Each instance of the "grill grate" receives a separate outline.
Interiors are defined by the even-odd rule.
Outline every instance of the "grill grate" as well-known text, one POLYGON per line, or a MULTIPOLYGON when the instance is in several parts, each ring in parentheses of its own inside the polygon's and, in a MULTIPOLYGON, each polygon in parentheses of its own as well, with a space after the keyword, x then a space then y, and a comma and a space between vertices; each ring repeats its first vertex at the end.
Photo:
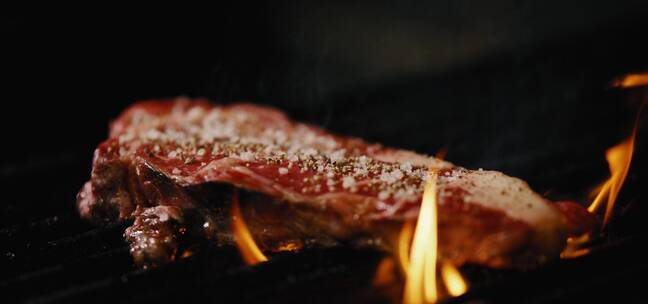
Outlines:
MULTIPOLYGON (((275 295, 296 288, 317 293, 337 288, 347 291, 346 296, 351 295, 352 287, 370 287, 372 272, 381 255, 370 252, 359 252, 341 249, 306 251, 296 254, 280 254, 266 264, 255 267, 244 266, 234 248, 205 248, 198 254, 160 269, 142 270, 133 266, 127 247, 121 235, 126 226, 118 225, 102 228, 91 228, 72 215, 64 215, 0 230, 0 238, 6 246, 1 260, 3 272, 0 278, 0 293, 9 300, 37 303, 65 302, 87 300, 95 302, 153 301, 158 300, 197 298, 217 299, 242 297, 242 301, 255 301, 269 294, 275 295), (336 284, 324 284, 330 281, 336 284)), ((370 293, 354 293, 353 298, 370 296, 370 293)), ((336 290, 335 295, 342 296, 346 295, 336 290)), ((304 296, 303 290, 296 297, 304 296)))
MULTIPOLYGON (((142 270, 134 266, 122 236, 125 224, 97 228, 81 221, 72 204, 76 189, 68 186, 81 184, 89 170, 88 165, 65 159, 61 161, 50 161, 16 174, 1 177, 2 181, 16 188, 8 194, 9 202, 2 207, 13 212, 0 232, 0 302, 61 303, 86 301, 95 302, 148 302, 196 300, 249 302, 296 303, 307 299, 313 303, 355 302, 390 303, 391 298, 400 296, 398 291, 372 288, 372 279, 378 263, 384 257, 378 253, 338 248, 314 250, 279 254, 266 263, 251 267, 243 265, 235 248, 202 248, 194 255, 158 269, 142 270), (46 183, 41 191, 24 196, 35 177, 57 180, 59 172, 70 172, 62 183, 69 185, 62 191, 60 182, 46 183), (44 201, 48 201, 47 208, 34 212, 44 201)), ((605 246, 588 256, 573 260, 555 262, 534 271, 505 271, 466 266, 462 270, 472 284, 469 292, 462 297, 448 300, 449 303, 516 303, 523 302, 548 303, 606 299, 632 301, 642 296, 639 277, 648 270, 648 263, 643 258, 648 253, 643 248, 648 238, 639 228, 645 209, 640 203, 645 197, 645 189, 640 182, 645 162, 642 143, 643 125, 637 144, 634 164, 620 200, 627 203, 619 208, 623 220, 611 226, 617 234, 609 234, 605 246)), ((559 181, 565 174, 565 169, 548 167, 546 174, 559 181)), ((556 195, 575 197, 579 194, 568 195, 559 191, 556 195)), ((573 168, 589 165, 574 163, 573 168)))
MULTIPOLYGON (((159 269, 143 270, 133 267, 127 248, 121 239, 122 225, 95 229, 45 242, 29 251, 16 251, 15 257, 3 258, 3 269, 8 269, 0 279, 1 294, 9 300, 34 303, 50 303, 78 301, 107 302, 152 302, 193 299, 221 301, 225 299, 241 302, 297 303, 307 297, 316 303, 342 301, 388 303, 389 296, 371 287, 372 277, 378 261, 382 258, 381 254, 338 248, 279 254, 266 263, 251 267, 242 265, 235 248, 205 248, 196 255, 159 269)), ((645 235, 619 239, 591 255, 575 260, 559 261, 532 272, 492 270, 474 266, 464 267, 463 271, 473 284, 469 293, 447 303, 464 303, 476 301, 488 303, 517 302, 553 303, 588 299, 635 300, 639 293, 619 294, 605 293, 601 295, 596 290, 618 290, 640 288, 641 281, 636 279, 648 269, 644 258, 647 253, 643 245, 648 239, 645 235)), ((66 220, 57 220, 55 225, 43 225, 55 235, 59 234, 53 230, 73 225, 74 217, 66 220)), ((20 228, 14 228, 12 233, 25 233, 20 228)), ((30 225, 31 232, 38 232, 30 225)), ((1 234, 6 237, 7 228, 1 234)))
MULTIPOLYGON (((297 253, 283 253, 273 257, 269 262, 251 267, 243 265, 235 248, 202 248, 194 255, 158 269, 142 270, 134 266, 122 236, 125 224, 97 228, 81 221, 72 204, 76 189, 66 186, 66 190, 59 189, 61 184, 56 182, 44 185, 44 189, 29 196, 24 196, 34 177, 55 178, 61 172, 70 172, 62 183, 80 186, 89 170, 88 166, 69 159, 44 162, 19 174, 3 176, 1 180, 16 188, 8 196, 10 202, 2 207, 13 212, 0 232, 0 302, 61 303, 86 301, 95 302, 154 302, 195 300, 248 302, 297 303, 307 299, 313 303, 349 302, 389 303, 394 296, 400 298, 400 291, 376 289, 372 285, 374 271, 383 257, 380 253, 337 248, 301 251, 297 253), (46 209, 31 212, 45 201, 49 202, 46 209)), ((648 270, 648 263, 643 258, 647 253, 643 247, 648 238, 639 228, 645 209, 640 202, 647 196, 640 182, 645 164, 641 133, 637 144, 636 159, 620 200, 628 203, 619 208, 623 220, 616 224, 615 234, 609 234, 605 246, 586 257, 573 260, 555 262, 533 271, 492 270, 474 266, 463 267, 462 271, 472 284, 469 292, 462 297, 451 299, 447 303, 517 303, 521 302, 542 303, 568 302, 588 300, 616 300, 633 301, 642 296, 639 277, 648 270)), ((572 176, 563 168, 548 167, 546 175, 560 181, 562 176, 572 176)), ((586 167, 592 164, 575 163, 572 168, 586 167)), ((558 191, 557 195, 568 197, 579 196, 558 191)))

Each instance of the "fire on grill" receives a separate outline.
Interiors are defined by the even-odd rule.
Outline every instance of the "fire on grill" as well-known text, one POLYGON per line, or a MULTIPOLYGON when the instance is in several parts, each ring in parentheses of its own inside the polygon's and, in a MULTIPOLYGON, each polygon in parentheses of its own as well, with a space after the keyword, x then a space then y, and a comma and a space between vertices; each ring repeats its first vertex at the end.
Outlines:
MULTIPOLYGON (((467 291, 468 285, 455 265, 448 262, 441 264, 440 271, 437 270, 438 238, 437 184, 437 173, 432 169, 425 184, 421 207, 416 221, 406 221, 400 233, 395 258, 389 257, 385 258, 378 267, 374 281, 375 286, 382 288, 390 284, 399 284, 396 272, 401 275, 404 283, 402 303, 433 303, 439 300, 439 286, 443 286, 443 297, 458 297, 467 291), (400 271, 396 270, 394 259, 399 261, 400 271), (441 282, 437 284, 437 276, 441 277, 441 282)), ((610 168, 611 177, 592 191, 594 198, 587 211, 595 215, 604 209, 599 232, 587 231, 581 235, 569 237, 566 241, 566 246, 560 257, 566 259, 576 258, 589 253, 588 243, 592 241, 593 235, 600 237, 611 218, 616 200, 629 171, 635 144, 637 121, 631 136, 619 144, 607 150, 605 156, 610 168)), ((238 199, 236 194, 233 199, 233 230, 239 250, 247 264, 253 264, 268 260, 259 250, 242 220, 238 206, 238 199)), ((628 75, 621 82, 624 88, 644 83, 640 81, 648 74, 628 75)), ((574 223, 587 222, 586 226, 591 226, 591 218, 572 219, 574 223)), ((574 204, 560 205, 560 208, 574 208, 574 204)), ((576 213, 564 213, 569 215, 580 216, 576 213)))
POLYGON ((446 294, 453 295, 465 293, 466 284, 455 266, 470 264, 499 268, 534 268, 556 257, 572 258, 588 253, 586 243, 591 241, 595 220, 590 214, 596 214, 607 197, 601 228, 605 228, 610 219, 615 201, 630 167, 635 135, 607 152, 612 177, 600 187, 598 196, 587 209, 573 202, 552 203, 535 193, 522 181, 491 171, 465 169, 439 159, 332 134, 316 127, 289 121, 280 111, 246 104, 237 104, 225 107, 212 105, 207 102, 180 99, 171 101, 148 101, 131 106, 112 125, 109 139, 100 145, 95 154, 91 180, 85 184, 77 198, 81 216, 96 223, 135 221, 124 233, 136 262, 146 267, 162 265, 192 253, 180 249, 200 240, 225 245, 235 243, 247 265, 268 261, 254 238, 264 244, 263 248, 278 251, 287 244, 314 247, 349 246, 357 248, 372 248, 396 254, 405 279, 403 303, 430 303, 438 301, 437 264, 440 259, 446 294), (246 191, 243 213, 238 189, 246 191))

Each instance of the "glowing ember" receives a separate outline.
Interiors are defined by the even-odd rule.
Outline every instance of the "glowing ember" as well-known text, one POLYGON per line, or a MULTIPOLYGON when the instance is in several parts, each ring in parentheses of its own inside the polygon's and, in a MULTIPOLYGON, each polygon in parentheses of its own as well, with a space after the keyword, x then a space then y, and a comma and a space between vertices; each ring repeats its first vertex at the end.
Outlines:
POLYGON ((625 88, 628 88, 640 86, 644 86, 648 85, 648 73, 640 73, 636 74, 631 74, 625 75, 625 76, 614 81, 613 86, 625 88))
POLYGON ((465 281, 458 270, 455 266, 449 263, 444 263, 441 268, 441 274, 445 285, 448 292, 451 296, 458 296, 464 294, 467 290, 467 285, 465 281))
POLYGON ((192 256, 193 254, 193 252, 189 250, 187 250, 183 252, 180 257, 183 258, 187 258, 192 256))
POLYGON ((299 242, 286 242, 288 243, 283 243, 278 246, 271 251, 278 252, 286 252, 286 251, 290 252, 294 252, 300 250, 303 246, 303 244, 299 242))
POLYGON ((253 265, 262 262, 267 261, 267 258, 261 251, 254 241, 251 234, 244 221, 240 211, 238 196, 238 192, 234 191, 232 198, 232 205, 231 209, 232 215, 232 231, 234 235, 237 246, 245 263, 249 265, 253 265))

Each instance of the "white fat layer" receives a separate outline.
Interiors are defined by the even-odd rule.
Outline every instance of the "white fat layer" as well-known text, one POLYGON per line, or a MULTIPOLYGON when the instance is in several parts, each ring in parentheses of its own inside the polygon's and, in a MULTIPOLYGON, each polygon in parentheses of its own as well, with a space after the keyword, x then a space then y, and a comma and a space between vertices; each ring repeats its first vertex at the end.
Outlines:
POLYGON ((527 183, 517 178, 510 177, 496 171, 472 170, 460 169, 462 170, 453 170, 451 174, 443 176, 439 179, 439 187, 442 196, 443 194, 443 189, 458 188, 468 192, 463 198, 465 202, 500 211, 507 215, 508 217, 528 223, 534 226, 543 225, 553 222, 559 222, 561 218, 556 209, 546 200, 532 190, 527 183))

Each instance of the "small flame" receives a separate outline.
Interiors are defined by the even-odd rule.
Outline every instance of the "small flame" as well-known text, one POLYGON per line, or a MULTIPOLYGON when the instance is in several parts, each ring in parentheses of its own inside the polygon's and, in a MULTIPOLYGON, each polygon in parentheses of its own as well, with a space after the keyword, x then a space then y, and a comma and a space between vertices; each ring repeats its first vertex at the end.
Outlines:
POLYGON ((410 248, 412 240, 412 236, 414 232, 415 224, 413 221, 406 221, 403 226, 400 233, 398 247, 398 260, 402 269, 403 273, 408 274, 409 270, 410 248))
POLYGON ((463 294, 467 291, 467 285, 465 281, 461 275, 458 269, 453 265, 449 263, 443 263, 442 266, 441 273, 444 283, 449 294, 454 297, 459 296, 463 294))
POLYGON ((408 271, 405 286, 404 303, 431 303, 437 301, 436 276, 437 252, 438 247, 437 218, 436 185, 436 174, 432 173, 425 185, 422 202, 414 233, 411 249, 408 271))
POLYGON ((267 257, 264 255, 256 244, 250 232, 245 223, 241 214, 239 205, 238 192, 234 191, 232 198, 232 204, 231 208, 232 216, 232 231, 234 235, 237 246, 242 257, 246 264, 251 265, 267 261, 267 257))
POLYGON ((303 244, 300 242, 292 241, 290 242, 282 243, 277 246, 277 247, 271 250, 274 252, 294 252, 298 251, 303 248, 303 244))
POLYGON ((440 160, 444 160, 447 155, 449 150, 447 146, 443 146, 445 147, 442 147, 436 152, 435 157, 436 158, 440 160))
POLYGON ((613 82, 613 86, 617 87, 626 88, 630 88, 640 86, 644 86, 648 85, 648 73, 638 73, 634 74, 629 74, 617 79, 613 82))
MULTIPOLYGON (((398 250, 398 259, 406 277, 403 301, 405 303, 435 303, 439 297, 437 289, 437 263, 438 247, 437 194, 436 185, 437 177, 435 171, 431 173, 425 185, 421 206, 416 224, 410 221, 404 224, 399 237, 398 250)), ((444 264, 441 271, 443 282, 449 294, 453 296, 463 294, 467 289, 467 285, 458 270, 450 264, 444 264)))
POLYGON ((374 276, 373 282, 373 286, 377 287, 388 286, 392 284, 392 283, 396 281, 394 274, 395 274, 395 263, 392 257, 388 256, 388 257, 383 258, 377 267, 376 272, 374 276))
POLYGON ((603 227, 607 225, 611 217, 614 205, 623 184, 629 171, 634 150, 636 131, 636 127, 631 136, 621 143, 611 148, 606 151, 606 157, 611 175, 609 179, 600 187, 600 191, 588 209, 589 213, 596 213, 603 204, 604 200, 607 198, 605 208, 603 227))
POLYGON ((591 234, 587 233, 577 237, 569 237, 567 240, 567 244, 564 250, 560 253, 560 258, 564 259, 568 259, 580 257, 589 254, 590 249, 583 246, 591 240, 591 234))
MULTIPOLYGON (((595 215, 605 203, 605 210, 603 222, 601 229, 603 230, 610 221, 618 195, 624 183, 629 171, 634 151, 637 128, 636 124, 630 137, 619 144, 614 146, 606 151, 606 158, 610 172, 610 178, 600 185, 596 187, 591 194, 596 194, 595 198, 588 208, 587 211, 595 215)), ((571 237, 567 239, 567 245, 560 256, 566 259, 579 257, 588 254, 591 250, 585 245, 593 239, 591 233, 587 233, 577 237, 571 237)))

